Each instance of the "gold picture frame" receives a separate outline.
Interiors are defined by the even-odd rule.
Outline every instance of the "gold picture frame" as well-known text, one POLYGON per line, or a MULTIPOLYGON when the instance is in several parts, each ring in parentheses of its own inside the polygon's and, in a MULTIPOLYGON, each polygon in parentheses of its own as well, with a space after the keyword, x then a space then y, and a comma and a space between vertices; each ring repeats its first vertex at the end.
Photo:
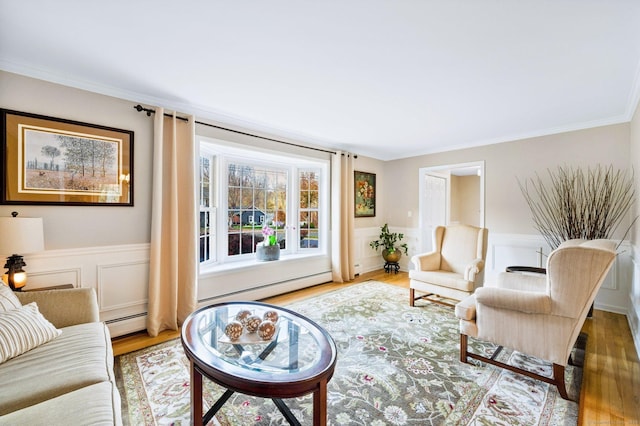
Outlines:
POLYGON ((0 109, 2 132, 1 162, 4 170, 1 174, 1 204, 93 205, 98 206, 133 206, 133 152, 134 132, 120 129, 17 111, 0 109))
POLYGON ((354 171, 354 194, 355 216, 356 218, 365 217, 375 217, 376 191, 376 176, 374 173, 370 173, 359 171, 354 171))

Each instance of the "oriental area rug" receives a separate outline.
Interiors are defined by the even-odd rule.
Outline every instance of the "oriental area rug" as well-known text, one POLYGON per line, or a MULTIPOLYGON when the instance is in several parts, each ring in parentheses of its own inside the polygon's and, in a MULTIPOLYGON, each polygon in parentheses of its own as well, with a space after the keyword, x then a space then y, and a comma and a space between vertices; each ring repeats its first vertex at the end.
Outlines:
MULTIPOLYGON (((452 308, 420 300, 415 308, 408 305, 408 289, 373 281, 367 281, 285 306, 315 321, 327 330, 336 342, 338 353, 334 375, 328 385, 327 408, 328 425, 577 425, 578 404, 561 398, 554 386, 479 362, 473 365, 459 362, 459 342, 458 323, 452 308)), ((176 339, 116 358, 116 375, 121 395, 124 425, 188 425, 190 420, 189 365, 180 341, 176 339)), ((272 401, 234 393, 210 423, 216 425, 284 425, 288 424, 272 401)), ((551 376, 551 365, 520 353, 503 350, 500 359, 551 376)), ((302 425, 311 425, 313 407, 311 395, 284 401, 302 425)), ((580 368, 568 366, 565 376, 570 397, 578 399, 581 374, 580 368)), ((205 410, 221 396, 225 389, 204 378, 205 410)), ((476 352, 489 353, 495 347, 470 339, 470 347, 476 352)))

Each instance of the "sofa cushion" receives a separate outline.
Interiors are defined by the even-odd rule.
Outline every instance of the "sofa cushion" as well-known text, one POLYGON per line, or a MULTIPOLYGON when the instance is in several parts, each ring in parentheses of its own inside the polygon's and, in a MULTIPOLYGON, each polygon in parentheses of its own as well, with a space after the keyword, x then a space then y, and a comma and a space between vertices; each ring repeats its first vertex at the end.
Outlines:
POLYGON ((436 272, 426 271, 410 270, 409 273, 410 278, 419 281, 435 284, 439 286, 446 287, 462 291, 469 292, 474 290, 474 282, 465 280, 463 275, 458 273, 452 272, 440 271, 436 272))
POLYGON ((21 307, 22 305, 12 290, 4 282, 0 281, 0 312, 3 312, 21 307))
POLYGON ((105 381, 115 381, 113 377, 113 356, 109 332, 104 323, 93 322, 62 328, 60 336, 53 340, 0 365, 0 400, 0 415, 24 408, 84 387, 105 381))
POLYGON ((7 414, 0 417, 0 426, 19 425, 25 424, 25 418, 30 426, 67 426, 102 425, 106 426, 121 425, 120 398, 114 384, 110 382, 101 382, 51 399, 7 414))
POLYGON ((37 304, 34 302, 21 307, 4 312, 0 312, 0 365, 8 360, 31 350, 52 340, 57 337, 60 333, 53 325, 42 316, 38 310, 37 304))

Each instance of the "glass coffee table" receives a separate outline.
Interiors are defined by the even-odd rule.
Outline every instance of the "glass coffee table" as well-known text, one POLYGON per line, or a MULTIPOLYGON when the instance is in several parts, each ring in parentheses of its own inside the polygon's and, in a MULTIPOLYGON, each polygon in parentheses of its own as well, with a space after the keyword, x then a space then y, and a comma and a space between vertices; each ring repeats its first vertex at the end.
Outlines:
MULTIPOLYGON (((313 393, 313 425, 326 425, 327 385, 334 372, 337 354, 335 342, 325 330, 314 322, 291 310, 258 302, 229 302, 204 307, 192 313, 182 326, 181 339, 185 353, 190 362, 191 392, 191 424, 200 425, 208 423, 234 392, 271 399, 290 424, 300 425, 282 399, 293 398, 313 393), (236 321, 238 314, 242 312, 261 319, 265 316, 277 317, 274 336, 268 337, 268 333, 252 332, 249 323, 245 324, 239 337, 230 331, 233 341, 225 331, 229 324, 236 321), (202 381, 203 376, 227 389, 217 402, 203 415, 202 381)), ((236 323, 228 328, 239 327, 236 323)))

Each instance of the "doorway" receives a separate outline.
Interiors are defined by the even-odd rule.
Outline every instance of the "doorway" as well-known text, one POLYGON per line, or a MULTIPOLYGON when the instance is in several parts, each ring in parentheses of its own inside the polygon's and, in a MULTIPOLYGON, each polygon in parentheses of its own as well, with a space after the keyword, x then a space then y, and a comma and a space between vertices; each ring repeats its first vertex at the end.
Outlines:
POLYGON ((432 238, 433 230, 436 226, 457 223, 463 223, 481 227, 485 227, 484 182, 485 171, 484 161, 419 168, 419 210, 420 248, 421 252, 427 252, 432 250, 432 238))

